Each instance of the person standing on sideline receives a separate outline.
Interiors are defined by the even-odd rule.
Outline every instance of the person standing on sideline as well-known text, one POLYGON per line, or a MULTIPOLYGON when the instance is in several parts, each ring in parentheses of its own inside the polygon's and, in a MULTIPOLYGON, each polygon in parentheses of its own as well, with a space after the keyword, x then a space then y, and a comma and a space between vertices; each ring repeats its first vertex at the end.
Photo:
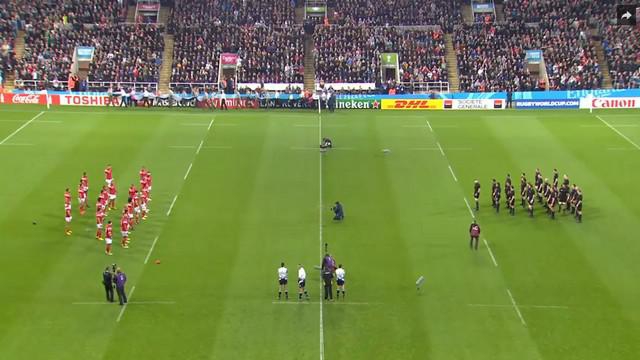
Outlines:
POLYGON ((470 235, 470 248, 473 249, 477 250, 478 248, 478 243, 480 232, 480 227, 474 219, 472 223, 471 223, 469 231, 470 235))
POLYGON ((281 300, 282 296, 283 291, 285 295, 285 299, 288 300, 288 291, 287 287, 288 279, 288 271, 286 267, 284 262, 281 262, 281 266, 277 269, 278 275, 278 280, 279 286, 278 299, 281 300))
POLYGON ((113 285, 114 275, 112 271, 111 271, 109 267, 106 267, 102 275, 103 277, 103 283, 105 290, 106 294, 106 298, 108 302, 114 302, 114 296, 113 285))
POLYGON ((324 285, 324 300, 326 300, 333 301, 332 288, 332 284, 333 272, 327 267, 325 267, 322 272, 322 276, 324 285))
POLYGON ((119 268, 117 268, 115 276, 116 290, 119 300, 119 304, 123 306, 126 302, 127 304, 127 299, 125 291, 125 287, 127 279, 126 274, 119 268))
POLYGON ((226 95, 224 89, 221 89, 219 95, 220 102, 219 109, 222 110, 228 110, 228 108, 226 102, 226 95))
POLYGON ((306 287, 306 272, 302 265, 303 264, 299 264, 298 275, 298 290, 299 300, 302 300, 302 297, 304 293, 306 299, 309 300, 309 296, 307 291, 306 290, 305 285, 306 287))
POLYGON ((336 277, 337 290, 336 293, 336 299, 340 300, 339 299, 340 292, 342 293, 342 297, 344 301, 345 293, 345 276, 346 274, 344 269, 343 268, 341 263, 335 271, 336 277))

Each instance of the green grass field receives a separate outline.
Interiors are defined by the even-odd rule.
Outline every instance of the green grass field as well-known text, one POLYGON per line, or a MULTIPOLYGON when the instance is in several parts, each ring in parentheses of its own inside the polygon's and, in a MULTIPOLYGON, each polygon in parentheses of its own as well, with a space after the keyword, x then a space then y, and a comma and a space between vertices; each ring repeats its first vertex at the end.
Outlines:
POLYGON ((508 359, 637 359, 640 352, 640 245, 636 231, 640 218, 637 190, 640 159, 640 113, 629 111, 382 112, 344 111, 319 116, 314 112, 264 111, 224 112, 54 108, 0 106, 0 263, 0 359, 508 359), (116 246, 112 257, 105 256, 102 242, 96 241, 93 208, 82 218, 77 211, 74 192, 83 170, 88 172, 92 207, 107 163, 112 163, 121 203, 143 164, 155 174, 150 218, 134 231, 130 250, 116 246), (523 170, 532 179, 536 166, 549 178, 554 167, 584 189, 584 223, 562 214, 553 222, 538 208, 532 219, 519 207, 515 217, 492 211, 488 194, 492 177, 502 182, 508 172, 516 181, 523 170), (347 300, 320 304, 321 285, 313 266, 320 262, 323 241, 347 273, 347 300), (114 261, 127 273, 130 305, 105 304, 100 272, 114 261), (477 177, 484 187, 479 217, 484 239, 478 252, 469 251, 467 235, 471 216, 464 199, 472 200, 472 181, 477 177), (289 266, 291 299, 277 302, 276 270, 282 260, 289 266), (74 196, 73 236, 63 234, 63 188, 70 187, 74 196), (297 303, 295 277, 298 262, 306 266, 311 302, 297 303), (345 205, 346 220, 334 224, 329 207, 338 199, 345 205), (336 148, 323 155, 316 149, 321 135, 332 137, 336 148), (414 282, 422 274, 427 280, 421 292, 416 292, 414 282))

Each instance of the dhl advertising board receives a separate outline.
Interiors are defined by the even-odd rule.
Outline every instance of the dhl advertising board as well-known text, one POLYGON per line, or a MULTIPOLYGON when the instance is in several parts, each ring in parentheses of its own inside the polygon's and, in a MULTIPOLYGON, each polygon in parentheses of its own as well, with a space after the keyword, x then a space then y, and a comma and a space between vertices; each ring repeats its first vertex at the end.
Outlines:
POLYGON ((443 99, 381 99, 381 109, 384 110, 436 110, 443 109, 443 99))

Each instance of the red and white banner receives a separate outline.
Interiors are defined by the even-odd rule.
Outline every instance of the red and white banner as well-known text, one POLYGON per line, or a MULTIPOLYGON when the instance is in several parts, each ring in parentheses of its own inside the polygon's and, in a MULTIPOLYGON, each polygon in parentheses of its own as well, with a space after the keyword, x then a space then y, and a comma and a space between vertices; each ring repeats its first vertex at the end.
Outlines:
POLYGON ((580 108, 585 109, 627 109, 640 108, 640 97, 610 98, 606 98, 586 97, 580 99, 580 108))
MULTIPOLYGON (((226 98, 225 101, 226 106, 230 109, 246 108, 247 109, 255 109, 259 108, 259 104, 257 100, 253 99, 248 99, 226 98)), ((220 108, 220 99, 216 98, 211 100, 201 101, 197 101, 197 107, 203 108, 208 107, 212 104, 216 108, 220 108)))
MULTIPOLYGON (((2 102, 8 104, 32 104, 47 105, 47 99, 46 95, 42 94, 23 94, 4 93, 2 96, 2 102)), ((56 103, 52 101, 52 104, 58 104, 56 103)))
POLYGON ((60 105, 69 106, 107 106, 112 104, 117 105, 121 104, 119 98, 115 97, 111 100, 108 96, 94 95, 52 95, 60 98, 59 103, 60 105))
POLYGON ((161 6, 161 4, 160 3, 146 4, 138 3, 137 5, 137 9, 140 11, 159 11, 161 6))
POLYGON ((505 100, 501 99, 445 99, 443 102, 443 108, 449 110, 447 109, 456 110, 499 110, 505 108, 505 100))

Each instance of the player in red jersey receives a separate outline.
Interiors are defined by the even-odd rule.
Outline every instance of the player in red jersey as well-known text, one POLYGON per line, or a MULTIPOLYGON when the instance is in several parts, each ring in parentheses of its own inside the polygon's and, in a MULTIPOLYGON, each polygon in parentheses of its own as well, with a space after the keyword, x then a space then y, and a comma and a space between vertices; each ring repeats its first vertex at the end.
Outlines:
POLYGON ((68 187, 67 189, 66 187, 64 195, 64 200, 65 206, 68 205, 70 206, 71 204, 71 194, 68 187))
POLYGON ((151 201, 150 193, 152 189, 152 177, 151 172, 147 172, 147 178, 146 182, 147 186, 147 191, 149 192, 148 201, 151 201))
POLYGON ((140 196, 140 206, 141 210, 142 220, 146 220, 147 219, 148 207, 148 191, 143 191, 140 196))
POLYGON ((104 171, 106 184, 109 185, 112 183, 113 179, 112 170, 112 166, 110 165, 108 165, 106 169, 104 171))
POLYGON ((70 235, 72 234, 71 223, 72 219, 71 208, 71 204, 65 204, 65 234, 69 236, 70 235))
POLYGON ((127 207, 126 208, 128 221, 130 226, 130 230, 133 231, 134 229, 133 225, 134 223, 134 205, 132 200, 127 203, 127 207))
POLYGON ((131 202, 131 199, 136 195, 137 191, 136 186, 135 188, 134 184, 131 184, 130 189, 129 187, 128 194, 129 198, 128 201, 131 202))
POLYGON ((102 189, 101 190, 100 195, 102 203, 102 205, 106 207, 104 211, 108 211, 110 209, 106 206, 108 206, 109 200, 109 193, 107 187, 103 185, 102 189))
POLYGON ((141 216, 141 212, 140 201, 139 193, 138 193, 132 198, 132 202, 134 211, 134 222, 136 225, 139 224, 141 216))
POLYGON ((81 178, 81 183, 83 187, 84 192, 88 195, 89 187, 88 176, 87 178, 86 172, 83 172, 83 174, 81 178))
POLYGON ((108 187, 108 193, 109 197, 108 208, 111 209, 116 209, 116 203, 117 191, 116 187, 115 182, 112 182, 108 187))
POLYGON ((128 248, 129 238, 129 231, 130 227, 129 222, 129 216, 126 210, 127 209, 123 210, 123 215, 120 222, 122 238, 121 242, 121 246, 124 248, 128 248))
POLYGON ((111 251, 112 247, 112 231, 113 233, 112 225, 112 221, 108 221, 105 232, 105 253, 110 256, 113 255, 111 251))
POLYGON ((141 184, 142 182, 142 181, 146 179, 148 173, 146 168, 143 166, 139 172, 140 180, 141 184))
POLYGON ((96 239, 99 240, 103 240, 102 235, 103 222, 105 215, 104 207, 101 203, 101 199, 98 199, 96 206, 96 229, 97 227, 96 235, 96 239))
POLYGON ((84 215, 85 213, 86 206, 87 202, 87 195, 84 189, 82 182, 80 182, 78 188, 78 199, 80 215, 84 215))

